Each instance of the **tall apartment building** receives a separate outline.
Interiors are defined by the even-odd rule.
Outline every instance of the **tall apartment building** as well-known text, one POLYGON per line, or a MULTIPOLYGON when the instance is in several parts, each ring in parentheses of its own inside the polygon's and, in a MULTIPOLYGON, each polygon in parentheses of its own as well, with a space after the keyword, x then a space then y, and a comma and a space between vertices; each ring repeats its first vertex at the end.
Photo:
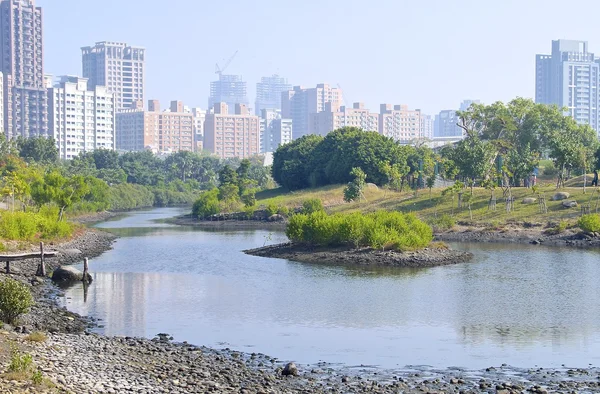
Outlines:
POLYGON ((173 100, 169 109, 161 113, 160 104, 157 100, 149 100, 147 112, 141 108, 121 110, 117 113, 116 118, 117 149, 125 151, 138 151, 148 149, 155 152, 168 153, 182 151, 194 151, 193 116, 190 112, 184 112, 182 102, 173 100))
POLYGON ((282 93, 281 103, 282 117, 292 119, 293 125, 293 140, 297 139, 305 135, 314 133, 311 129, 311 114, 318 113, 325 110, 325 103, 331 102, 333 108, 339 108, 343 103, 343 96, 341 88, 333 88, 327 84, 319 84, 314 88, 304 88, 301 86, 296 86, 291 90, 282 93))
MULTIPOLYGON (((464 130, 458 126, 459 120, 456 110, 444 110, 435 116, 434 129, 434 137, 462 137, 464 134, 464 130)), ((460 111, 465 111, 473 104, 480 104, 480 100, 464 100, 460 105, 460 111)))
POLYGON ((420 138, 421 128, 421 112, 419 109, 413 110, 409 110, 407 105, 401 105, 381 104, 379 118, 379 132, 383 135, 392 138, 396 141, 407 143, 413 140, 420 138))
POLYGON ((599 107, 600 103, 599 80, 600 65, 593 53, 588 52, 588 45, 587 41, 565 40, 554 40, 552 44, 552 55, 536 55, 536 92, 535 97, 536 103, 553 104, 567 109, 567 114, 572 117, 580 124, 588 124, 597 131, 600 131, 599 107))
POLYGON ((115 114, 116 110, 114 95, 108 92, 105 86, 97 86, 92 90, 88 90, 88 79, 71 76, 62 76, 59 83, 53 87, 48 89, 49 117, 50 134, 56 141, 59 151, 60 158, 67 160, 77 156, 82 152, 88 152, 99 148, 115 150, 115 114))
POLYGON ((335 108, 333 102, 327 102, 323 111, 311 114, 311 120, 310 129, 312 134, 325 136, 332 131, 344 127, 355 127, 363 129, 365 131, 373 131, 377 132, 379 129, 379 114, 375 113, 371 113, 368 109, 365 109, 363 103, 354 103, 352 108, 343 106, 335 108))
POLYGON ((35 0, 3 0, 0 4, 0 50, 2 59, 0 63, 0 70, 3 74, 4 130, 9 138, 20 136, 27 137, 40 135, 48 136, 48 101, 45 85, 43 66, 42 9, 35 6, 35 0))
POLYGON ((275 152, 279 146, 284 145, 292 141, 293 124, 291 119, 284 119, 281 115, 281 111, 274 109, 263 109, 261 114, 260 123, 260 153, 264 153, 275 152))
POLYGON ((83 76, 89 79, 89 88, 93 89, 97 86, 106 86, 109 92, 115 94, 118 109, 133 108, 137 101, 144 101, 145 89, 144 85, 145 71, 145 49, 141 47, 133 47, 125 43, 111 42, 98 42, 94 46, 82 47, 82 56, 83 76))
POLYGON ((247 96, 247 83, 243 81, 241 76, 237 75, 229 75, 219 74, 219 80, 210 83, 210 96, 208 100, 208 108, 213 108, 216 103, 227 103, 229 112, 234 112, 237 104, 241 104, 247 107, 249 103, 247 96))
POLYGON ((420 138, 425 139, 432 139, 434 135, 434 119, 435 118, 430 115, 422 114, 421 115, 420 138))
POLYGON ((203 150, 204 130, 204 124, 206 116, 206 111, 199 108, 192 108, 191 112, 193 116, 193 124, 195 147, 196 151, 200 152, 203 150))
POLYGON ((270 77, 262 77, 261 82, 257 83, 255 110, 255 114, 260 117, 263 109, 276 109, 281 110, 281 99, 282 93, 291 90, 292 86, 288 83, 286 79, 278 75, 274 75, 270 77))
POLYGON ((260 131, 259 118, 254 115, 250 115, 246 105, 240 104, 235 104, 235 112, 230 114, 226 103, 216 103, 212 112, 206 115, 204 135, 204 149, 222 158, 230 158, 234 157, 247 158, 260 153, 260 131))

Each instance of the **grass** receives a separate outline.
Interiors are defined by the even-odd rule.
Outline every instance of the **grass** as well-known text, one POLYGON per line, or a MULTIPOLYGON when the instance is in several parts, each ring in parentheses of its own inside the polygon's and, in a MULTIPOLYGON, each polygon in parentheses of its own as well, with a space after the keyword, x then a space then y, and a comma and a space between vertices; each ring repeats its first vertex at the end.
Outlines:
MULTIPOLYGON (((428 189, 420 190, 415 197, 414 191, 398 192, 387 191, 383 189, 367 188, 364 193, 366 199, 350 203, 343 203, 343 185, 337 185, 314 189, 309 189, 288 193, 280 189, 271 190, 257 194, 257 205, 277 204, 293 208, 302 206, 302 202, 311 198, 320 198, 329 213, 372 212, 381 209, 406 213, 413 212, 421 219, 431 223, 443 215, 450 215, 460 224, 493 228, 500 228, 509 223, 536 223, 543 224, 562 221, 575 222, 580 215, 580 208, 563 208, 560 201, 551 201, 551 197, 556 193, 554 180, 550 179, 539 185, 538 193, 545 196, 548 212, 540 214, 537 202, 533 204, 522 204, 524 197, 537 197, 530 188, 512 188, 512 194, 515 199, 513 211, 506 212, 505 206, 501 189, 496 189, 495 194, 497 201, 496 211, 489 211, 488 206, 491 195, 490 191, 482 188, 475 188, 471 204, 471 213, 465 203, 462 208, 457 208, 458 196, 442 196, 442 189, 433 189, 431 195, 428 189)), ((574 200, 580 205, 590 203, 592 213, 596 212, 596 208, 600 210, 600 192, 588 186, 586 195, 581 187, 568 187, 558 190, 570 193, 570 200, 574 200)), ((464 195, 469 194, 470 190, 465 188, 464 195)), ((577 183, 577 179, 573 179, 571 183, 577 183)))
POLYGON ((47 336, 42 332, 33 332, 24 338, 26 339, 24 340, 31 342, 38 342, 36 343, 44 342, 47 340, 47 336))

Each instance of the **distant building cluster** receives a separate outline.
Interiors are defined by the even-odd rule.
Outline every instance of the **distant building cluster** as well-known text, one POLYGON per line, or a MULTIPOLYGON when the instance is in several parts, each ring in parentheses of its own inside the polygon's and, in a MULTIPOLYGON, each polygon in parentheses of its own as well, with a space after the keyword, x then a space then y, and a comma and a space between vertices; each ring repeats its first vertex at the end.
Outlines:
MULTIPOLYGON (((55 78, 43 72, 43 32, 42 9, 35 6, 35 0, 0 0, 0 130, 10 138, 38 136, 54 137, 62 159, 71 159, 81 153, 99 149, 130 151, 150 150, 165 154, 181 151, 206 151, 223 158, 238 157, 242 158, 274 152, 278 147, 306 135, 323 135, 342 127, 354 127, 379 133, 403 144, 410 144, 416 140, 453 141, 464 137, 457 112, 466 110, 479 100, 464 100, 457 109, 443 110, 433 117, 407 105, 380 104, 378 113, 372 112, 359 102, 348 105, 340 87, 322 83, 312 87, 293 86, 281 75, 264 76, 256 85, 256 98, 252 109, 247 94, 247 82, 240 76, 223 73, 236 54, 222 67, 217 66, 218 80, 211 82, 207 109, 185 107, 181 101, 172 101, 164 111, 157 100, 149 100, 145 109, 146 49, 120 42, 103 41, 82 48, 82 76, 65 75, 55 78)), ((552 53, 536 56, 536 102, 560 106, 578 122, 600 130, 600 59, 590 52, 586 41, 558 40, 552 42, 552 53)))

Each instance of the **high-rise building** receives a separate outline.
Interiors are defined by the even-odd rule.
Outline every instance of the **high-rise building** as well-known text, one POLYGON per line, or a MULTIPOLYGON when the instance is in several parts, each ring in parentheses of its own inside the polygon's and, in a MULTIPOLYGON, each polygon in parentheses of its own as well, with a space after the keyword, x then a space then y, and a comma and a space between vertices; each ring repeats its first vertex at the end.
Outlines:
POLYGON ((216 103, 227 103, 229 112, 234 112, 237 104, 241 104, 247 107, 249 103, 247 96, 247 85, 245 81, 243 81, 241 76, 237 75, 229 75, 219 74, 219 80, 210 83, 210 96, 208 102, 208 108, 213 108, 216 103))
POLYGON ((60 159, 71 159, 77 156, 82 152, 88 152, 99 148, 115 150, 115 102, 114 95, 108 92, 105 86, 97 86, 92 90, 88 90, 88 79, 72 76, 62 76, 58 84, 48 90, 49 116, 50 135, 55 139, 59 150, 60 159))
MULTIPOLYGON (((434 129, 433 137, 460 137, 464 136, 464 130, 458 126, 460 120, 456 110, 444 110, 435 116, 434 129)), ((460 111, 466 111, 473 104, 480 104, 480 100, 464 100, 460 105, 460 111)))
POLYGON ((419 109, 413 110, 409 110, 407 105, 401 105, 381 104, 379 118, 379 132, 383 135, 392 138, 396 141, 406 143, 420 138, 421 130, 421 112, 419 109))
POLYGON ((199 108, 192 108, 191 112, 193 116, 193 120, 194 138, 196 151, 200 152, 203 150, 204 130, 204 124, 206 116, 206 111, 199 108))
POLYGON ((343 103, 343 96, 341 88, 334 88, 327 84, 319 84, 314 88, 304 88, 301 86, 296 86, 291 90, 282 93, 282 117, 292 119, 293 123, 293 139, 295 140, 305 135, 314 133, 311 129, 311 114, 317 113, 325 110, 325 103, 332 102, 332 108, 339 108, 343 103))
POLYGON ((275 152, 279 146, 284 145, 292 141, 292 136, 293 124, 291 119, 282 119, 280 110, 272 109, 263 109, 261 114, 260 125, 260 152, 262 153, 275 152))
POLYGON ((148 149, 155 152, 166 153, 195 150, 193 131, 193 114, 184 111, 183 103, 179 101, 172 101, 169 109, 161 113, 159 100, 148 100, 148 110, 144 111, 141 107, 119 111, 116 116, 117 149, 127 151, 138 151, 148 149))
POLYGON ((250 114, 246 105, 240 104, 236 104, 234 113, 230 115, 227 103, 216 103, 212 112, 206 115, 204 135, 204 149, 222 158, 230 158, 234 157, 243 158, 247 158, 260 153, 260 132, 259 117, 250 114))
POLYGON ((554 40, 552 44, 552 55, 536 55, 536 92, 535 97, 536 103, 557 105, 562 108, 566 108, 567 114, 581 124, 588 124, 597 131, 600 131, 600 121, 598 112, 600 103, 599 81, 600 63, 595 57, 593 53, 588 52, 588 45, 587 41, 565 40, 554 40))
POLYGON ((262 77, 261 82, 257 83, 255 110, 255 114, 260 117, 263 109, 276 109, 281 110, 281 101, 282 93, 291 90, 292 86, 288 84, 287 79, 281 77, 277 75, 274 75, 270 77, 262 77))
POLYGON ((434 119, 431 115, 421 114, 421 115, 420 138, 425 139, 432 139, 434 135, 434 119))
POLYGON ((97 86, 106 86, 109 92, 115 94, 118 109, 132 109, 137 101, 144 101, 145 89, 144 85, 145 71, 145 49, 140 47, 133 47, 124 43, 112 42, 98 42, 94 46, 82 47, 82 56, 83 76, 89 79, 89 88, 93 89, 97 86))
POLYGON ((48 136, 48 101, 43 66, 42 9, 35 6, 35 0, 3 0, 0 4, 0 49, 2 58, 0 70, 3 74, 4 130, 9 138, 19 136, 27 137, 41 135, 48 136))
POLYGON ((344 127, 356 127, 366 131, 378 131, 379 127, 379 114, 375 113, 371 113, 368 109, 365 109, 363 103, 353 103, 353 107, 349 108, 345 106, 335 108, 333 102, 327 102, 323 111, 311 114, 311 122, 310 129, 312 134, 326 136, 329 132, 344 127))

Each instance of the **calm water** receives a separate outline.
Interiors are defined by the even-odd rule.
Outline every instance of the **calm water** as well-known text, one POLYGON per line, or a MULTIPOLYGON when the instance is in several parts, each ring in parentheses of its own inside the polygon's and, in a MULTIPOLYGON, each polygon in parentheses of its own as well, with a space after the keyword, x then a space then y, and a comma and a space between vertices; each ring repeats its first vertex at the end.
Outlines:
POLYGON ((247 256, 241 250, 284 241, 286 235, 262 230, 242 231, 206 231, 157 223, 153 220, 174 216, 181 211, 176 209, 157 209, 132 214, 98 225, 121 236, 112 250, 91 262, 94 279, 85 301, 82 286, 77 286, 67 291, 63 301, 70 310, 102 319, 100 331, 107 334, 151 337, 160 332, 171 333, 177 340, 219 348, 225 347, 248 352, 261 352, 285 360, 307 363, 322 361, 352 365, 364 364, 392 368, 409 365, 454 366, 479 368, 505 363, 519 367, 600 364, 600 255, 598 251, 568 250, 512 245, 456 245, 475 253, 475 259, 470 263, 419 270, 393 269, 369 269, 307 264, 284 260, 247 256))

